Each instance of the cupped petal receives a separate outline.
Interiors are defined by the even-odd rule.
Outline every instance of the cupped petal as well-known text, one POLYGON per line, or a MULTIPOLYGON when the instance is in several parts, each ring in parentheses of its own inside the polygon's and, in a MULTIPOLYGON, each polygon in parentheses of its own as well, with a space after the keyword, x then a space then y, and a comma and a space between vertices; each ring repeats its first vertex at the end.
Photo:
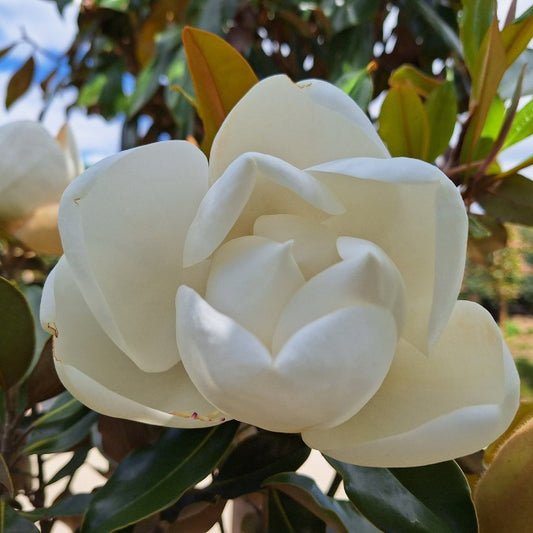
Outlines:
POLYGON ((343 205, 319 180, 284 161, 266 154, 254 153, 246 153, 237 158, 226 170, 224 174, 209 190, 203 199, 188 232, 184 249, 184 264, 188 266, 207 258, 230 233, 230 238, 252 234, 254 221, 261 215, 284 213, 303 215, 313 218, 325 218, 325 213, 338 214, 344 211, 343 205), (238 219, 238 226, 234 226, 238 219))
POLYGON ((66 159, 58 143, 40 123, 29 121, 17 121, 0 126, 0 148, 2 152, 0 159, 0 221, 7 222, 27 217, 36 208, 42 205, 58 202, 63 191, 69 182, 66 159))
POLYGON ((388 157, 388 153, 369 121, 353 101, 340 90, 330 85, 326 89, 324 81, 308 80, 295 84, 288 77, 280 75, 265 79, 253 86, 231 111, 215 137, 210 154, 210 184, 219 178, 234 159, 247 152, 263 152, 284 160, 301 169, 335 159, 360 156, 377 157, 388 157))
POLYGON ((83 172, 84 167, 74 135, 68 122, 63 125, 56 138, 58 143, 64 154, 66 160, 68 176, 70 181, 83 172))
POLYGON ((486 310, 474 303, 459 301, 446 328, 434 346, 431 357, 425 357, 405 341, 401 342, 388 375, 379 390, 360 412, 347 422, 326 432, 320 431, 304 432, 303 437, 307 444, 337 459, 359 465, 389 467, 415 466, 448 460, 475 452, 495 440, 510 424, 518 407, 519 397, 519 378, 512 358, 503 340, 498 327, 486 310))
POLYGON ((466 212, 459 192, 450 180, 437 168, 421 161, 406 158, 376 159, 359 158, 330 162, 308 170, 318 177, 342 199, 347 209, 345 214, 333 217, 326 222, 340 235, 354 236, 374 242, 384 250, 397 266, 406 283, 408 311, 403 336, 426 354, 444 328, 455 304, 460 288, 464 270, 468 224, 466 212))
POLYGON ((363 306, 341 309, 303 327, 290 339, 275 359, 259 340, 234 320, 218 312, 189 287, 181 286, 177 295, 177 336, 184 366, 195 385, 208 400, 229 416, 271 431, 288 432, 299 432, 312 427, 326 428, 345 420, 360 409, 378 389, 388 370, 395 350, 397 336, 394 320, 389 312, 376 306, 363 306))
POLYGON ((182 268, 182 253, 186 232, 207 187, 207 163, 202 153, 190 143, 182 141, 167 141, 144 146, 120 153, 95 165, 72 182, 62 197, 59 213, 59 226, 65 254, 85 300, 102 328, 124 353, 144 371, 159 372, 167 370, 180 360, 175 342, 174 295, 180 283, 189 283, 200 291, 206 279, 205 264, 188 270, 182 268))
POLYGON ((255 235, 260 235, 279 242, 293 241, 292 253, 304 277, 308 279, 340 260, 336 244, 337 236, 334 231, 317 221, 295 215, 280 214, 261 216, 255 221, 253 231, 255 235))
POLYGON ((214 254, 207 283, 205 300, 218 311, 232 318, 246 328, 270 348, 273 332, 279 317, 287 302, 303 283, 304 279, 291 253, 291 242, 281 243, 257 236, 246 236, 228 241, 214 254))
POLYGON ((290 337, 305 325, 339 309, 362 305, 371 305, 380 307, 391 313, 395 322, 395 331, 399 334, 403 325, 406 305, 404 284, 398 269, 381 249, 373 243, 359 239, 345 237, 340 240, 339 253, 346 258, 316 275, 298 290, 287 304, 279 320, 275 330, 272 345, 273 353, 278 353, 290 337))
POLYGON ((54 358, 58 374, 66 387, 77 399, 94 410, 111 416, 160 425, 188 428, 211 426, 221 422, 224 417, 208 402, 201 395, 191 382, 181 362, 166 372, 156 373, 146 373, 139 369, 107 336, 95 320, 85 302, 74 280, 67 260, 63 257, 47 279, 41 305, 41 322, 54 336, 54 358))

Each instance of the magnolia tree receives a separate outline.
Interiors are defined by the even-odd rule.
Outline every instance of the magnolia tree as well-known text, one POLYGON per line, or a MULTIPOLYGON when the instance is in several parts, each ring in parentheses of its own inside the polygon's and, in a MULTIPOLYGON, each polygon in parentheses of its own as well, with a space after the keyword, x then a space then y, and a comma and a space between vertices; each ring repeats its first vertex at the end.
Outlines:
MULTIPOLYGON (((136 49, 140 66, 124 137, 138 140, 137 119, 153 107, 165 68, 183 64, 180 86, 167 85, 166 107, 183 98, 170 117, 153 116, 154 132, 190 133, 187 140, 161 140, 123 151, 79 173, 79 157, 68 129, 56 141, 36 123, 12 123, 0 129, 0 218, 2 225, 0 304, 1 459, 0 472, 2 531, 50 531, 59 519, 81 533, 225 531, 221 517, 230 500, 234 505, 232 533, 331 532, 524 533, 532 520, 532 404, 520 401, 520 383, 513 359, 492 316, 476 303, 458 300, 468 245, 475 259, 505 244, 503 222, 533 223, 533 184, 518 172, 532 162, 527 156, 514 168, 502 172, 497 159, 500 152, 533 133, 533 106, 520 99, 532 89, 527 62, 533 30, 533 13, 516 18, 513 4, 505 21, 498 23, 492 1, 440 6, 415 1, 418 19, 432 25, 450 54, 441 54, 441 72, 430 73, 422 55, 416 65, 401 64, 390 74, 376 129, 364 111, 371 95, 378 96, 386 58, 375 49, 366 69, 350 73, 334 53, 339 37, 334 29, 339 16, 349 16, 342 2, 270 9, 271 17, 260 19, 265 3, 244 2, 234 7, 229 42, 185 22, 202 21, 213 4, 160 2, 93 2, 80 11, 80 36, 86 35, 86 17, 122 20, 124 32, 137 30, 137 45, 159 35, 153 49, 136 49), (316 40, 300 67, 314 75, 300 79, 280 61, 280 74, 268 76, 257 64, 243 14, 256 14, 263 53, 274 61, 282 43, 294 57, 306 50, 272 38, 280 18, 317 31, 306 38, 316 40), (107 481, 90 492, 72 493, 72 481, 94 446, 110 460, 107 481), (331 465, 331 487, 325 492, 299 469, 314 448, 331 465), (43 469, 52 456, 71 451, 67 463, 50 475, 43 469), (50 502, 50 484, 66 479, 66 487, 50 502), (177 58, 158 71, 155 66, 172 49, 177 58), (235 48, 245 39, 250 63, 235 48), (167 25, 152 28, 163 12, 167 25)), ((361 2, 360 14, 381 28, 385 8, 361 2)), ((25 64, 11 79, 8 105, 24 92, 25 64)), ((70 82, 86 91, 78 58, 70 82)), ((402 8, 394 32, 403 41, 402 8)))

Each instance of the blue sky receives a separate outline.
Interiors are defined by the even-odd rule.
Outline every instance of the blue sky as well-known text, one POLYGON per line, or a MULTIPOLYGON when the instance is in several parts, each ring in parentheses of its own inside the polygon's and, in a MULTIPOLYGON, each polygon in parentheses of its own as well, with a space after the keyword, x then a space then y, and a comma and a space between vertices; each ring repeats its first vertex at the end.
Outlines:
MULTIPOLYGON (((4 106, 6 88, 12 72, 25 61, 34 48, 24 41, 23 34, 28 35, 36 45, 46 51, 46 54, 38 52, 35 57, 37 65, 36 76, 37 82, 45 78, 57 60, 62 57, 76 34, 76 20, 80 0, 67 6, 61 17, 54 2, 49 0, 0 0, 0 50, 16 42, 20 43, 0 60, 0 124, 19 119, 28 119, 37 120, 43 103, 40 89, 36 86, 25 96, 19 100, 7 111, 4 106)), ((100 159, 119 150, 120 146, 120 119, 108 123, 98 116, 87 116, 82 110, 72 109, 68 118, 84 160, 87 165, 93 164, 100 159)), ((65 108, 75 100, 76 96, 75 88, 65 91, 55 98, 44 118, 44 124, 54 135, 66 120, 65 108)), ((523 154, 526 147, 521 143, 506 152, 506 167, 525 158, 523 154)), ((504 18, 510 0, 499 0, 498 5, 500 20, 504 18)), ((531 0, 518 0, 518 14, 531 5, 531 0)))

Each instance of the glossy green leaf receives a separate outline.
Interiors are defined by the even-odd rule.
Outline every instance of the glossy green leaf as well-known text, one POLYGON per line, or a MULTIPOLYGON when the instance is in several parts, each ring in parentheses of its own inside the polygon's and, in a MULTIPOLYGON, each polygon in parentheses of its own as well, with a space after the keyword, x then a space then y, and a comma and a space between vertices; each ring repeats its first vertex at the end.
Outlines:
POLYGON ((204 139, 202 145, 204 152, 208 154, 215 135, 226 116, 247 91, 257 82, 257 78, 250 66, 237 50, 218 36, 208 32, 190 27, 186 27, 181 34, 198 105, 198 111, 204 126, 204 139))
POLYGON ((486 213, 503 221, 526 225, 533 226, 533 181, 523 176, 517 174, 509 176, 501 180, 498 185, 479 196, 478 200, 486 212, 486 213))
POLYGON ((263 431, 248 438, 235 447, 221 466, 218 474, 207 490, 211 493, 219 495, 225 498, 233 498, 259 490, 264 480, 273 475, 285 471, 293 471, 299 468, 309 456, 310 450, 297 435, 263 432, 263 431))
POLYGON ((129 4, 129 0, 95 0, 95 4, 100 7, 114 10, 119 11, 127 11, 129 4))
POLYGON ((108 533, 124 527, 167 507, 175 502, 191 487, 206 477, 216 466, 232 441, 238 427, 238 422, 228 422, 212 428, 189 430, 169 429, 155 444, 133 452, 121 462, 111 478, 95 495, 84 518, 81 529, 81 533, 108 533))
POLYGON ((494 0, 464 0, 462 3, 462 11, 460 21, 460 36, 463 46, 464 56, 468 69, 472 72, 483 40, 494 18, 494 0))
POLYGON ((343 478, 345 491, 351 501, 363 516, 376 526, 384 531, 407 533, 471 533, 477 531, 477 524, 475 512, 470 496, 470 492, 466 479, 457 464, 453 461, 415 468, 398 468, 390 469, 354 466, 325 457, 343 478))
POLYGON ((510 66, 520 55, 526 48, 531 40, 533 39, 533 15, 522 18, 506 27, 502 31, 502 39, 506 52, 507 66, 510 66))
POLYGON ((340 77, 335 83, 335 85, 343 90, 347 94, 364 110, 366 110, 372 98, 373 90, 373 85, 372 80, 366 69, 363 69, 355 71, 349 72, 340 77))
POLYGON ((483 129, 481 135, 482 138, 488 138, 494 140, 498 137, 505 119, 505 106, 502 100, 497 95, 493 100, 489 109, 483 129))
POLYGON ((35 520, 40 520, 44 518, 56 518, 63 517, 82 516, 85 512, 89 503, 93 496, 92 494, 81 493, 68 496, 52 506, 44 508, 38 508, 31 511, 24 511, 20 513, 23 516, 35 520))
POLYGON ((427 157, 428 161, 434 161, 437 157, 445 152, 449 144, 455 126, 457 113, 457 100, 454 88, 452 82, 446 82, 431 92, 425 103, 425 107, 429 121, 430 131, 428 154, 427 157))
POLYGON ((521 110, 517 112, 513 121, 511 128, 503 146, 503 149, 507 148, 513 145, 531 135, 533 135, 533 100, 530 100, 521 110))
POLYGON ((363 517, 359 513, 351 504, 345 505, 346 502, 342 502, 327 496, 322 492, 313 479, 296 473, 286 472, 276 475, 266 480, 263 485, 282 492, 296 501, 307 509, 335 531, 339 533, 379 533, 380 530, 376 528, 363 517))
POLYGON ((33 356, 35 343, 35 327, 29 306, 22 293, 4 278, 0 277, 0 385, 5 389, 9 388, 17 383, 24 375, 31 364, 33 356))
POLYGON ((4 499, 0 499, 0 533, 39 533, 39 531, 31 521, 23 517, 10 506, 4 499))
MULTIPOLYGON (((326 527, 323 521, 318 518, 306 508, 291 498, 280 492, 275 490, 270 490, 268 500, 268 526, 267 533, 326 533, 326 527)), ((257 525, 256 529, 250 528, 248 531, 257 531, 257 525)), ((242 526, 241 530, 247 531, 242 526)))
POLYGON ((409 87, 413 89, 421 96, 426 98, 437 88, 442 85, 442 81, 428 75, 411 65, 405 64, 396 69, 389 78, 388 82, 391 87, 409 87))
POLYGON ((425 160, 428 154, 430 125, 426 110, 415 90, 407 87, 396 87, 389 90, 384 100, 379 117, 379 134, 385 142, 392 156, 406 156, 425 160))
POLYGON ((525 64, 526 66, 525 74, 522 84, 522 96, 533 95, 533 49, 528 48, 524 51, 510 68, 505 73, 498 89, 498 92, 501 97, 505 99, 511 98, 516 87, 517 80, 525 64))
POLYGON ((35 73, 35 63, 34 59, 31 55, 12 76, 8 84, 5 99, 5 106, 7 110, 22 96, 23 96, 30 87, 35 73))

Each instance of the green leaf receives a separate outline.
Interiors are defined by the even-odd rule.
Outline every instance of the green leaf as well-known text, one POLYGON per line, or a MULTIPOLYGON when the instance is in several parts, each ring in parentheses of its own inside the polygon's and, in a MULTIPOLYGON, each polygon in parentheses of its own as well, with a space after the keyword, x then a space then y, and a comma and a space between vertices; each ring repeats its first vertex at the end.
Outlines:
POLYGON ((213 428, 186 430, 171 429, 166 431, 157 442, 143 449, 133 452, 121 462, 111 478, 95 495, 90 504, 81 527, 81 533, 109 533, 133 523, 171 505, 181 497, 186 490, 206 477, 216 466, 232 441, 238 427, 238 422, 227 422, 213 428))
POLYGON ((211 493, 227 498, 233 498, 259 490, 264 480, 279 472, 296 470, 303 464, 309 455, 310 450, 297 435, 264 432, 260 432, 239 443, 219 468, 219 472, 212 483, 206 490, 211 493))
POLYGON ((515 116, 511 128, 503 146, 503 149, 507 148, 513 145, 531 135, 533 135, 533 100, 530 100, 515 116))
POLYGON ((129 4, 129 0, 95 0, 95 3, 98 7, 111 9, 117 11, 127 11, 129 4))
POLYGON ((43 329, 40 324, 40 307, 42 292, 42 287, 35 285, 25 285, 20 288, 29 305, 33 318, 36 342, 31 366, 28 368, 27 376, 37 362, 47 341, 50 337, 50 334, 43 329))
MULTIPOLYGON (((268 533, 326 533, 325 524, 311 512, 291 498, 276 490, 270 490, 268 500, 268 533)), ((257 525, 254 530, 251 523, 248 529, 241 527, 242 531, 257 531, 257 525)))
POLYGON ((157 52, 154 59, 143 69, 137 79, 135 88, 130 98, 128 110, 128 117, 132 117, 137 114, 152 97, 160 86, 160 80, 161 76, 165 75, 179 49, 180 43, 179 29, 176 27, 171 27, 170 29, 162 33, 157 36, 157 52))
POLYGON ((506 52, 507 66, 510 66, 520 55, 526 48, 533 37, 533 14, 532 16, 521 18, 506 27, 502 31, 502 39, 506 52))
POLYGON ((16 72, 12 76, 8 84, 5 101, 6 109, 9 109, 14 102, 24 95, 31 85, 35 71, 35 61, 31 55, 16 72))
POLYGON ((460 20, 460 36, 463 46, 464 56, 466 64, 470 72, 473 72, 474 67, 483 39, 487 32, 494 18, 494 0, 464 0, 460 20))
POLYGON ((22 293, 4 278, 0 276, 0 385, 5 389, 12 387, 24 376, 32 361, 35 343, 35 327, 29 306, 22 293))
POLYGON ((27 454, 32 453, 56 453, 70 450, 77 444, 87 437, 93 425, 97 421, 98 415, 73 398, 66 392, 60 395, 49 411, 34 423, 34 427, 29 436, 23 452, 27 454))
POLYGON ((437 157, 445 152, 447 148, 455 126, 457 113, 457 100, 454 88, 452 82, 447 82, 432 91, 425 103, 425 108, 427 113, 430 129, 430 133, 428 153, 427 157, 428 161, 434 161, 437 157))
POLYGON ((410 4, 418 12, 431 28, 442 40, 449 48, 457 53, 461 58, 463 55, 463 49, 460 41, 455 32, 444 19, 440 16, 435 8, 431 7, 426 0, 411 0, 410 4))
POLYGON ((522 68, 526 65, 525 75, 522 84, 522 96, 531 95, 533 94, 533 49, 528 48, 524 51, 510 68, 505 73, 498 89, 498 92, 502 98, 507 99, 512 97, 516 87, 517 80, 521 74, 522 68))
POLYGON ((93 496, 94 495, 82 493, 68 496, 59 502, 47 508, 38 508, 31 511, 22 511, 20 514, 25 517, 35 520, 40 520, 44 518, 54 518, 65 517, 82 516, 85 512, 89 503, 93 496))
POLYGON ((355 71, 349 72, 341 76, 335 83, 335 85, 343 90, 347 94, 364 110, 366 110, 372 98, 373 88, 372 80, 366 69, 362 69, 355 71))
POLYGON ((39 533, 39 531, 32 522, 22 516, 9 506, 9 505, 5 500, 1 499, 0 502, 0 533, 39 533))
POLYGON ((390 88, 384 100, 379 117, 379 134, 387 145, 392 156, 406 156, 425 160, 428 154, 430 125, 427 112, 415 90, 407 87, 390 88))
POLYGON ((279 490, 299 503, 320 519, 327 525, 339 533, 378 533, 379 531, 363 517, 359 513, 350 503, 339 501, 325 495, 311 478, 295 473, 288 472, 278 474, 266 480, 262 485, 279 490))
POLYGON ((486 213, 503 221, 524 225, 533 226, 533 181, 523 176, 516 174, 502 179, 498 185, 478 196, 478 200, 486 212, 486 213))
POLYGON ((185 49, 189 70, 194 87, 198 106, 198 111, 203 123, 205 134, 202 146, 203 151, 208 154, 215 135, 227 115, 235 105, 253 85, 257 82, 257 78, 250 66, 237 50, 216 35, 187 26, 182 33, 183 45, 185 49))
POLYGON ((497 95, 491 103, 481 135, 482 138, 487 138, 494 140, 498 137, 505 119, 505 106, 502 100, 497 95))
POLYGON ((470 496, 470 492, 466 479, 457 464, 453 461, 415 468, 376 468, 351 465, 325 457, 342 476, 346 493, 359 512, 377 527, 383 530, 405 533, 471 533, 477 531, 477 524, 475 512, 470 496))
POLYGON ((442 85, 442 82, 433 77, 426 74, 413 66, 405 63, 395 70, 389 78, 388 82, 390 87, 409 87, 415 90, 422 97, 426 98, 437 88, 442 85))

